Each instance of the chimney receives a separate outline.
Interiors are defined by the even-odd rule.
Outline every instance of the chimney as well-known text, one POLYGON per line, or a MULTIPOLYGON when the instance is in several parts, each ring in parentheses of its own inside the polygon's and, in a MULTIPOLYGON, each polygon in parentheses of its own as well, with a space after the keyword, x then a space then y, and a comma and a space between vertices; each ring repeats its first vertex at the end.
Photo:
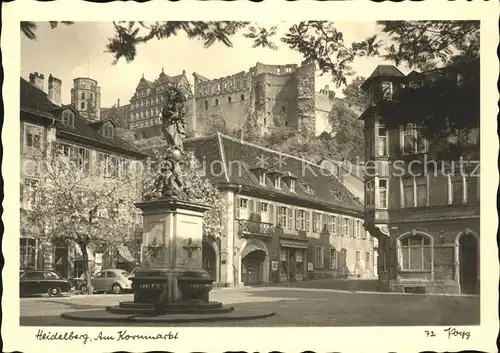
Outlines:
POLYGON ((51 102, 56 105, 60 106, 61 104, 61 91, 62 81, 59 79, 55 77, 50 74, 48 80, 48 97, 51 102))
POLYGON ((117 102, 117 107, 120 107, 120 100, 118 97, 117 102))
POLYGON ((186 75, 186 71, 184 69, 182 72, 183 75, 186 75))
POLYGON ((44 91, 44 75, 37 72, 36 72, 29 74, 29 82, 41 90, 44 91))

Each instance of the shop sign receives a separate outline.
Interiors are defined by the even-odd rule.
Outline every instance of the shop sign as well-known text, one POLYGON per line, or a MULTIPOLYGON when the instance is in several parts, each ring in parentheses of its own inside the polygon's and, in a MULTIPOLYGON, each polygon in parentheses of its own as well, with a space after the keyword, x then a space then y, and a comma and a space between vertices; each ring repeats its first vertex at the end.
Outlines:
POLYGON ((284 247, 305 248, 307 248, 307 243, 305 242, 295 240, 281 239, 280 241, 280 245, 284 247))

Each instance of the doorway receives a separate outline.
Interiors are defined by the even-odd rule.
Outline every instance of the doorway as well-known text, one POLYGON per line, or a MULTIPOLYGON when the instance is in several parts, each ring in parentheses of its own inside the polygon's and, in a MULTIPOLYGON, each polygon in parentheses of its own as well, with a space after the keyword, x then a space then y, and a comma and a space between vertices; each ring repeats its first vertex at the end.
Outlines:
POLYGON ((479 261, 478 242, 475 236, 470 233, 460 235, 458 247, 459 247, 459 260, 460 286, 462 294, 479 294, 479 283, 478 279, 479 275, 479 261))
POLYGON ((254 284, 258 284, 263 282, 263 278, 264 262, 266 255, 265 251, 259 250, 255 250, 246 255, 242 260, 242 281, 245 285, 254 284))

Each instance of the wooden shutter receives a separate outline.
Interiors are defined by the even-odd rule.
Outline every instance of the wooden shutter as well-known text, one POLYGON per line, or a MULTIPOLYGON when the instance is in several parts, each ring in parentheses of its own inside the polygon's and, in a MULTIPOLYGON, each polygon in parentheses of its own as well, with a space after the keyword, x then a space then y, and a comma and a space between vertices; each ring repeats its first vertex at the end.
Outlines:
POLYGON ((339 235, 343 235, 342 228, 342 221, 343 221, 342 217, 337 216, 336 219, 337 234, 339 235))
POLYGON ((295 225, 296 230, 300 230, 299 212, 299 211, 297 208, 295 211, 295 219, 296 227, 295 225))
POLYGON ((293 229, 293 210, 290 208, 288 208, 288 229, 293 229))
POLYGON ((269 221, 272 225, 273 224, 275 223, 274 214, 274 205, 269 203, 268 205, 269 213, 269 221))
POLYGON ((280 218, 279 219, 280 215, 280 207, 281 207, 280 205, 276 205, 276 226, 281 225, 280 218))
POLYGON ((236 215, 236 219, 239 219, 240 217, 240 197, 236 197, 236 211, 235 209, 236 215))
POLYGON ((328 229, 328 216, 325 212, 322 216, 322 227, 321 231, 324 232, 322 231, 327 231, 328 229))
POLYGON ((305 231, 308 232, 310 231, 310 213, 311 212, 307 211, 305 213, 305 231))

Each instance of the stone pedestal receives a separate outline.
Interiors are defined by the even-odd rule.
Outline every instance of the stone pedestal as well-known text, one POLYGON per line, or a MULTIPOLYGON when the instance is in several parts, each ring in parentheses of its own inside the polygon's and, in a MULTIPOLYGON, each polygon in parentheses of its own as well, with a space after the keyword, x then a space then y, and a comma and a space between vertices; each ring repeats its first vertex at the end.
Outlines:
POLYGON ((223 310, 228 311, 219 303, 209 302, 209 294, 214 280, 202 266, 202 245, 203 221, 204 213, 211 207, 201 204, 171 199, 166 199, 135 204, 142 210, 144 221, 143 245, 151 244, 154 239, 159 246, 152 254, 148 256, 133 278, 134 302, 127 302, 115 307, 109 307, 107 311, 119 313, 129 312, 174 313, 186 313, 223 310))

